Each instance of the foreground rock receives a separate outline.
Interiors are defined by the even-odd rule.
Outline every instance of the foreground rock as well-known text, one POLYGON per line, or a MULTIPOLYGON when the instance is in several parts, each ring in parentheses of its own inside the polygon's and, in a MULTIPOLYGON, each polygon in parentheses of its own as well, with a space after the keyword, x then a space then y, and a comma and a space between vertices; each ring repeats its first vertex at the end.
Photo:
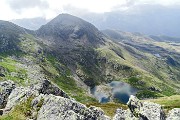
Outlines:
POLYGON ((113 120, 140 120, 134 116, 132 112, 128 109, 129 110, 124 110, 121 108, 119 109, 117 109, 115 116, 114 115, 113 120))
MULTIPOLYGON (((42 98, 38 100, 40 100, 43 99, 44 101, 42 106, 38 112, 37 119, 38 120, 108 120, 109 118, 105 116, 103 111, 99 108, 93 107, 88 108, 84 105, 73 100, 67 99, 68 98, 63 98, 58 96, 50 95, 45 95, 40 97, 42 98)), ((36 103, 38 103, 37 101, 36 103)))
POLYGON ((135 96, 131 96, 129 99, 129 100, 127 104, 130 110, 136 118, 137 117, 138 117, 142 119, 153 120, 164 120, 165 118, 165 114, 163 110, 162 109, 161 105, 155 103, 149 102, 143 102, 143 103, 138 100, 135 96))
POLYGON ((165 120, 166 117, 164 112, 161 106, 161 105, 155 103, 149 102, 140 102, 140 100, 139 100, 134 96, 130 96, 130 98, 127 104, 129 108, 128 110, 118 109, 113 119, 114 120, 165 120))
POLYGON ((109 119, 100 108, 92 107, 88 108, 84 105, 72 99, 63 91, 57 87, 57 86, 46 80, 38 84, 30 87, 17 87, 13 89, 7 100, 7 103, 5 108, 4 109, 3 114, 6 114, 13 110, 16 106, 25 102, 29 100, 31 100, 31 109, 28 115, 28 119, 39 120, 90 120, 109 120, 109 119))
MULTIPOLYGON (((99 108, 91 106, 92 107, 87 108, 85 105, 78 102, 68 96, 65 92, 49 81, 45 80, 35 85, 33 85, 29 87, 15 87, 14 83, 10 81, 1 82, 0 85, 0 100, 1 106, 0 111, 0 115, 4 115, 14 110, 16 110, 15 107, 19 105, 23 105, 28 101, 30 110, 27 112, 29 113, 24 116, 28 119, 35 120, 110 120, 110 118, 104 114, 103 110, 99 108)), ((180 120, 180 108, 176 108, 170 111, 167 117, 166 117, 164 112, 160 105, 155 103, 149 102, 142 102, 138 100, 135 96, 131 96, 127 104, 129 108, 129 109, 125 110, 121 109, 117 109, 115 116, 114 115, 113 120, 180 120)))
POLYGON ((47 80, 44 80, 42 81, 38 84, 34 86, 33 85, 31 89, 34 89, 38 91, 39 93, 44 94, 52 94, 56 96, 61 96, 65 98, 70 98, 63 90, 59 89, 59 87, 47 80))
POLYGON ((0 109, 1 109, 5 108, 7 101, 8 98, 13 89, 15 89, 15 85, 14 82, 10 81, 3 81, 5 82, 1 82, 0 85, 0 109))
POLYGON ((175 108, 171 110, 168 115, 167 120, 180 120, 180 108, 175 108))

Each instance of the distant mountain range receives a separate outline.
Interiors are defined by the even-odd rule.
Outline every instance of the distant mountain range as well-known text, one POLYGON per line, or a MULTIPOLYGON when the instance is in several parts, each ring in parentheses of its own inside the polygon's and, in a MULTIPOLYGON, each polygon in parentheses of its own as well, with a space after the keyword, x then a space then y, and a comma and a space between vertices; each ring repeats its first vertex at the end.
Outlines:
MULTIPOLYGON (((149 5, 143 4, 145 5, 135 5, 124 11, 120 10, 114 10, 114 11, 101 14, 92 13, 88 13, 80 15, 77 13, 72 13, 78 16, 95 25, 98 29, 102 30, 107 29, 114 29, 129 32, 138 32, 144 34, 158 36, 168 36, 178 38, 180 37, 180 21, 179 23, 180 15, 180 8, 177 6, 172 6, 168 7, 159 5, 149 5)), ((23 27, 30 29, 37 29, 42 25, 48 22, 49 20, 46 21, 44 18, 35 18, 31 19, 25 19, 13 20, 11 21, 23 27)))
POLYGON ((29 18, 22 19, 18 19, 12 20, 10 21, 18 25, 31 30, 36 30, 41 26, 47 23, 49 20, 45 20, 47 19, 40 17, 36 17, 38 18, 30 18, 28 19, 29 18))

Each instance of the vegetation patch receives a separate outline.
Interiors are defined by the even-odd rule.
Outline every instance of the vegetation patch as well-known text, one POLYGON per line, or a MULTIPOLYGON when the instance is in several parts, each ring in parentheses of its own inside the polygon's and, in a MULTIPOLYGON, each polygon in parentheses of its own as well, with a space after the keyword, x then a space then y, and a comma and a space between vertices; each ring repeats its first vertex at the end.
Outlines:
POLYGON ((4 57, 0 56, 1 61, 0 62, 0 66, 2 66, 2 67, 5 71, 4 75, 5 74, 4 80, 11 80, 19 84, 24 85, 25 85, 24 83, 26 82, 27 78, 27 72, 26 70, 21 68, 16 65, 18 62, 14 60, 10 57, 4 57))
POLYGON ((163 107, 166 111, 167 112, 172 109, 175 108, 180 108, 180 95, 175 95, 171 96, 168 97, 166 96, 167 97, 162 97, 155 99, 150 99, 144 100, 142 101, 147 101, 156 103, 162 105, 163 107))
POLYGON ((82 88, 78 87, 74 79, 70 77, 63 75, 59 76, 56 76, 53 80, 54 84, 55 83, 69 95, 73 98, 74 98, 78 101, 82 103, 91 102, 95 101, 94 102, 98 101, 96 99, 91 97, 87 95, 86 94, 86 90, 85 92, 82 88))
POLYGON ((93 106, 100 107, 105 113, 107 115, 111 117, 113 117, 115 114, 117 109, 120 108, 127 109, 128 108, 127 105, 126 105, 119 103, 114 103, 110 102, 108 103, 86 103, 87 108, 88 107, 93 106))
POLYGON ((139 91, 138 91, 136 95, 139 99, 148 98, 156 98, 164 96, 158 92, 147 90, 141 90, 139 91))
POLYGON ((25 120, 32 115, 32 111, 30 110, 32 110, 31 103, 31 101, 35 98, 32 96, 30 97, 24 102, 23 102, 16 106, 15 107, 11 112, 2 116, 0 116, 0 120, 25 120))

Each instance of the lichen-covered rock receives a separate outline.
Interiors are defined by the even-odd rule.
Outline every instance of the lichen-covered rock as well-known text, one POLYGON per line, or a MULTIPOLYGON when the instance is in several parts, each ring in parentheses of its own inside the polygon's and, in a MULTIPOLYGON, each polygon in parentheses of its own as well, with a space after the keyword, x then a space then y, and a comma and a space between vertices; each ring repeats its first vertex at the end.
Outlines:
POLYGON ((41 81, 43 82, 36 85, 28 87, 18 87, 14 88, 8 98, 8 101, 5 108, 3 112, 5 114, 12 110, 13 108, 19 104, 26 102, 27 100, 31 100, 31 113, 28 117, 32 119, 43 120, 110 120, 110 118, 106 116, 105 115, 103 111, 99 108, 93 107, 88 108, 84 105, 72 99, 64 92, 56 86, 48 81, 47 80, 45 81, 41 81), (27 99, 30 98, 32 99, 27 99))
POLYGON ((128 110, 118 109, 117 110, 115 116, 114 115, 113 120, 165 120, 165 114, 162 108, 161 109, 161 105, 155 103, 149 102, 142 102, 136 97, 132 95, 131 95, 127 104, 129 108, 128 110))
POLYGON ((17 105, 21 102, 23 102, 27 100, 28 98, 33 96, 34 97, 39 95, 38 91, 30 88, 28 87, 24 88, 26 87, 18 87, 14 89, 11 93, 8 98, 8 101, 4 110, 5 113, 9 112, 13 107, 17 105))
POLYGON ((43 99, 44 99, 42 106, 38 112, 37 120, 106 120, 110 119, 108 117, 104 115, 104 113, 100 108, 96 108, 94 107, 88 108, 84 105, 80 103, 70 99, 64 98, 59 96, 55 96, 50 94, 51 95, 44 95, 43 99))
POLYGON ((18 87, 14 89, 10 95, 9 95, 7 104, 4 111, 6 114, 9 111, 15 106, 21 102, 25 101, 26 100, 30 97, 36 97, 40 95, 41 94, 51 94, 64 97, 66 98, 70 98, 67 94, 55 85, 50 82, 51 81, 45 80, 41 82, 36 85, 33 85, 29 87, 18 87))
POLYGON ((163 120, 165 119, 165 115, 163 110, 162 109, 161 105, 155 103, 149 102, 145 102, 143 103, 138 100, 137 97, 131 95, 127 104, 130 110, 133 114, 135 117, 145 120, 143 119, 148 120, 163 120))
POLYGON ((180 108, 176 108, 172 109, 170 112, 169 110, 168 116, 166 120, 180 120, 180 108))
POLYGON ((0 85, 0 109, 5 108, 5 107, 7 103, 8 96, 9 96, 13 89, 15 89, 15 83, 11 81, 3 81, 5 82, 1 82, 0 85))
POLYGON ((139 117, 143 118, 147 118, 149 120, 164 120, 165 118, 165 114, 161 106, 161 105, 155 103, 149 102, 144 102, 142 107, 140 107, 139 116, 139 117))
POLYGON ((115 117, 114 115, 113 120, 140 120, 134 116, 128 108, 128 110, 124 110, 121 108, 119 109, 117 109, 116 112, 115 117))

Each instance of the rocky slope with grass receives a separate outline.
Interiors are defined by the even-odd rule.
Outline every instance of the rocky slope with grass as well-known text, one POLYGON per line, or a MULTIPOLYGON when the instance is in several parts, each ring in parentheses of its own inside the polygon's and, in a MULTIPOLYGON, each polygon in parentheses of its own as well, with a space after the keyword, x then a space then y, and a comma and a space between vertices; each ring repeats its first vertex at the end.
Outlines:
POLYGON ((0 86, 5 88, 1 90, 1 95, 6 97, 3 97, 5 98, 0 100, 4 102, 1 105, 1 112, 2 118, 0 115, 0 119, 6 120, 5 119, 15 120, 19 119, 48 120, 75 120, 79 119, 80 120, 89 119, 96 120, 94 119, 105 120, 109 120, 109 117, 105 116, 104 112, 99 108, 93 107, 93 106, 88 108, 84 105, 76 101, 72 98, 69 97, 65 92, 60 89, 55 85, 51 83, 47 80, 45 80, 40 83, 33 86, 23 87, 17 87, 13 86, 13 88, 11 87, 13 83, 10 81, 6 81, 1 83, 0 86), (8 90, 9 90, 8 93, 4 92, 8 90))
MULTIPOLYGON (((21 119, 23 120, 27 119, 36 120, 110 120, 111 118, 105 115, 104 111, 101 108, 92 106, 88 107, 83 104, 76 101, 72 98, 68 96, 65 92, 55 85, 47 80, 45 80, 38 84, 25 87, 19 86, 21 87, 17 86, 11 81, 0 82, 0 87, 3 88, 0 92, 0 95, 6 97, 1 97, 1 105, 0 114, 1 112, 0 120, 17 120, 21 119)), ((117 109, 115 114, 112 119, 115 120, 130 120, 128 119, 134 120, 138 119, 147 120, 178 120, 180 116, 180 108, 175 108, 166 114, 161 105, 155 103, 149 102, 142 102, 134 96, 131 96, 127 104, 128 108, 127 110, 120 108, 117 109)))
MULTIPOLYGON (((91 93, 90 89, 96 86, 100 86, 108 89, 99 89, 104 92, 110 93, 111 88, 106 88, 107 84, 113 81, 120 81, 125 82, 137 89, 138 91, 136 95, 139 98, 152 98, 165 97, 177 94, 179 94, 180 87, 179 74, 179 47, 165 42, 160 42, 148 37, 141 35, 133 35, 130 33, 118 33, 116 37, 106 34, 106 35, 101 32, 93 25, 77 17, 66 14, 61 14, 45 25, 36 31, 27 30, 12 23, 0 20, 0 82, 9 80, 15 82, 18 91, 23 91, 22 96, 25 91, 31 91, 28 86, 34 86, 39 84, 43 81, 48 80, 62 89, 69 97, 77 101, 88 105, 92 104, 104 107, 105 111, 115 104, 100 105, 97 100, 91 93), (24 86, 22 88, 18 86, 24 86)), ((5 103, 14 85, 10 84, 6 91, 3 87, 0 89, 6 93, 1 99, 0 106, 5 103)), ((59 99, 53 96, 49 96, 56 100, 57 104, 59 99)), ((112 95, 111 101, 118 102, 112 95)), ((58 91, 57 94, 53 93, 56 96, 62 92, 58 91)), ((33 93, 39 94, 36 89, 33 93)), ((49 94, 53 91, 48 90, 47 94, 49 94)), ((108 112, 112 117, 112 113, 108 112)), ((11 105, 8 109, 12 107, 11 105)))

